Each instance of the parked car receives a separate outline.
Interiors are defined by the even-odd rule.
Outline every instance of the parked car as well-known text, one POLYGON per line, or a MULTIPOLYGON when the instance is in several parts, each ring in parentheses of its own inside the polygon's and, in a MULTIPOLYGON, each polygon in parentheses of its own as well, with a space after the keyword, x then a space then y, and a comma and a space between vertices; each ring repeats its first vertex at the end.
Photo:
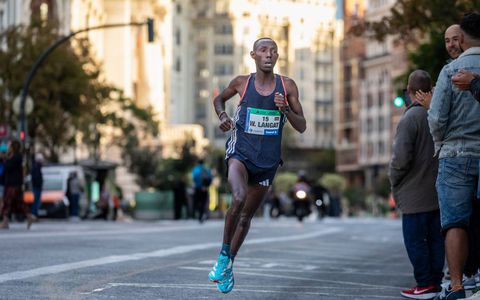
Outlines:
MULTIPOLYGON (((41 198, 41 204, 38 212, 40 217, 63 218, 67 218, 69 215, 69 202, 66 194, 67 192, 67 185, 69 174, 72 172, 76 172, 81 182, 85 185, 85 175, 81 166, 73 165, 50 165, 42 167, 42 172, 44 181, 41 198)), ((33 202, 33 195, 29 178, 27 176, 26 185, 26 189, 24 195, 24 201, 30 206, 33 202)), ((86 202, 85 195, 82 195, 80 202, 80 208, 85 207, 86 202)))

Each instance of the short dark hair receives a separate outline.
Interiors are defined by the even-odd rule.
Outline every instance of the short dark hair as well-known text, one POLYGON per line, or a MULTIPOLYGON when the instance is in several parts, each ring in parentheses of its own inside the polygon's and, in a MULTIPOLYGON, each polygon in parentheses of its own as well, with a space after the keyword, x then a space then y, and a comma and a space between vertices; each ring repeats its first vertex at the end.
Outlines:
POLYGON ((423 70, 414 70, 409 76, 408 85, 409 91, 407 92, 415 92, 420 90, 424 92, 428 92, 431 91, 432 87, 432 81, 430 76, 429 73, 423 70))
POLYGON ((473 39, 480 40, 480 14, 471 12, 473 13, 468 13, 464 15, 459 25, 463 32, 464 32, 473 39))
POLYGON ((262 37, 258 39, 254 42, 253 47, 254 52, 258 47, 261 41, 265 40, 269 40, 274 43, 276 44, 276 43, 272 38, 268 37, 262 37))

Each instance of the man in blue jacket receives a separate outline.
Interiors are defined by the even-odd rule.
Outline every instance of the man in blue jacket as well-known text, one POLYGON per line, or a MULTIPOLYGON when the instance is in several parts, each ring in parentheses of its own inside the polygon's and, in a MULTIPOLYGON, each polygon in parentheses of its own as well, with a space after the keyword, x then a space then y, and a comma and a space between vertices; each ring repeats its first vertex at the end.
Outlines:
POLYGON ((445 247, 447 260, 451 277, 450 286, 436 299, 458 299, 465 298, 465 292, 462 282, 462 274, 468 253, 468 238, 467 231, 472 210, 472 200, 476 193, 480 156, 480 123, 478 119, 480 115, 480 106, 471 93, 465 93, 454 86, 451 79, 459 70, 464 69, 476 73, 480 73, 480 14, 472 13, 464 16, 460 23, 461 32, 460 45, 464 52, 455 60, 443 68, 438 78, 428 115, 429 126, 435 145, 435 151, 439 159, 439 169, 436 184, 440 207, 442 232, 445 237, 445 247))

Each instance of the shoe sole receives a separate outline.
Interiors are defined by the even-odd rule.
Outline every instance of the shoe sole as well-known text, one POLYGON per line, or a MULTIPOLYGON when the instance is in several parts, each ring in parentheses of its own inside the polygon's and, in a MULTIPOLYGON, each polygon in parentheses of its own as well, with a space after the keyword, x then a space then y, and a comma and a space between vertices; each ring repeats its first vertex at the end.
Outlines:
POLYGON ((400 294, 404 297, 411 299, 431 299, 437 296, 440 293, 434 293, 422 294, 416 295, 408 294, 401 292, 400 294))

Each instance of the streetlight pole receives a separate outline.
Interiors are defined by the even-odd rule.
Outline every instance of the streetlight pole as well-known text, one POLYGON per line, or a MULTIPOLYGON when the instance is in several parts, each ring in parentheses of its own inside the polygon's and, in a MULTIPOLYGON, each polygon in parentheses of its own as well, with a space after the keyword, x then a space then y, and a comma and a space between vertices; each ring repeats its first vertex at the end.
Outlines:
POLYGON ((42 53, 33 65, 29 73, 24 82, 22 89, 20 100, 20 111, 19 115, 20 119, 20 137, 22 145, 24 147, 25 137, 25 104, 28 93, 29 87, 38 69, 51 52, 53 52, 58 46, 67 41, 72 37, 80 33, 89 31, 93 30, 109 28, 132 26, 142 26, 147 25, 148 31, 148 41, 153 43, 154 39, 154 23, 153 19, 149 18, 144 22, 136 22, 126 23, 108 24, 86 28, 73 32, 66 36, 59 39, 42 53))

